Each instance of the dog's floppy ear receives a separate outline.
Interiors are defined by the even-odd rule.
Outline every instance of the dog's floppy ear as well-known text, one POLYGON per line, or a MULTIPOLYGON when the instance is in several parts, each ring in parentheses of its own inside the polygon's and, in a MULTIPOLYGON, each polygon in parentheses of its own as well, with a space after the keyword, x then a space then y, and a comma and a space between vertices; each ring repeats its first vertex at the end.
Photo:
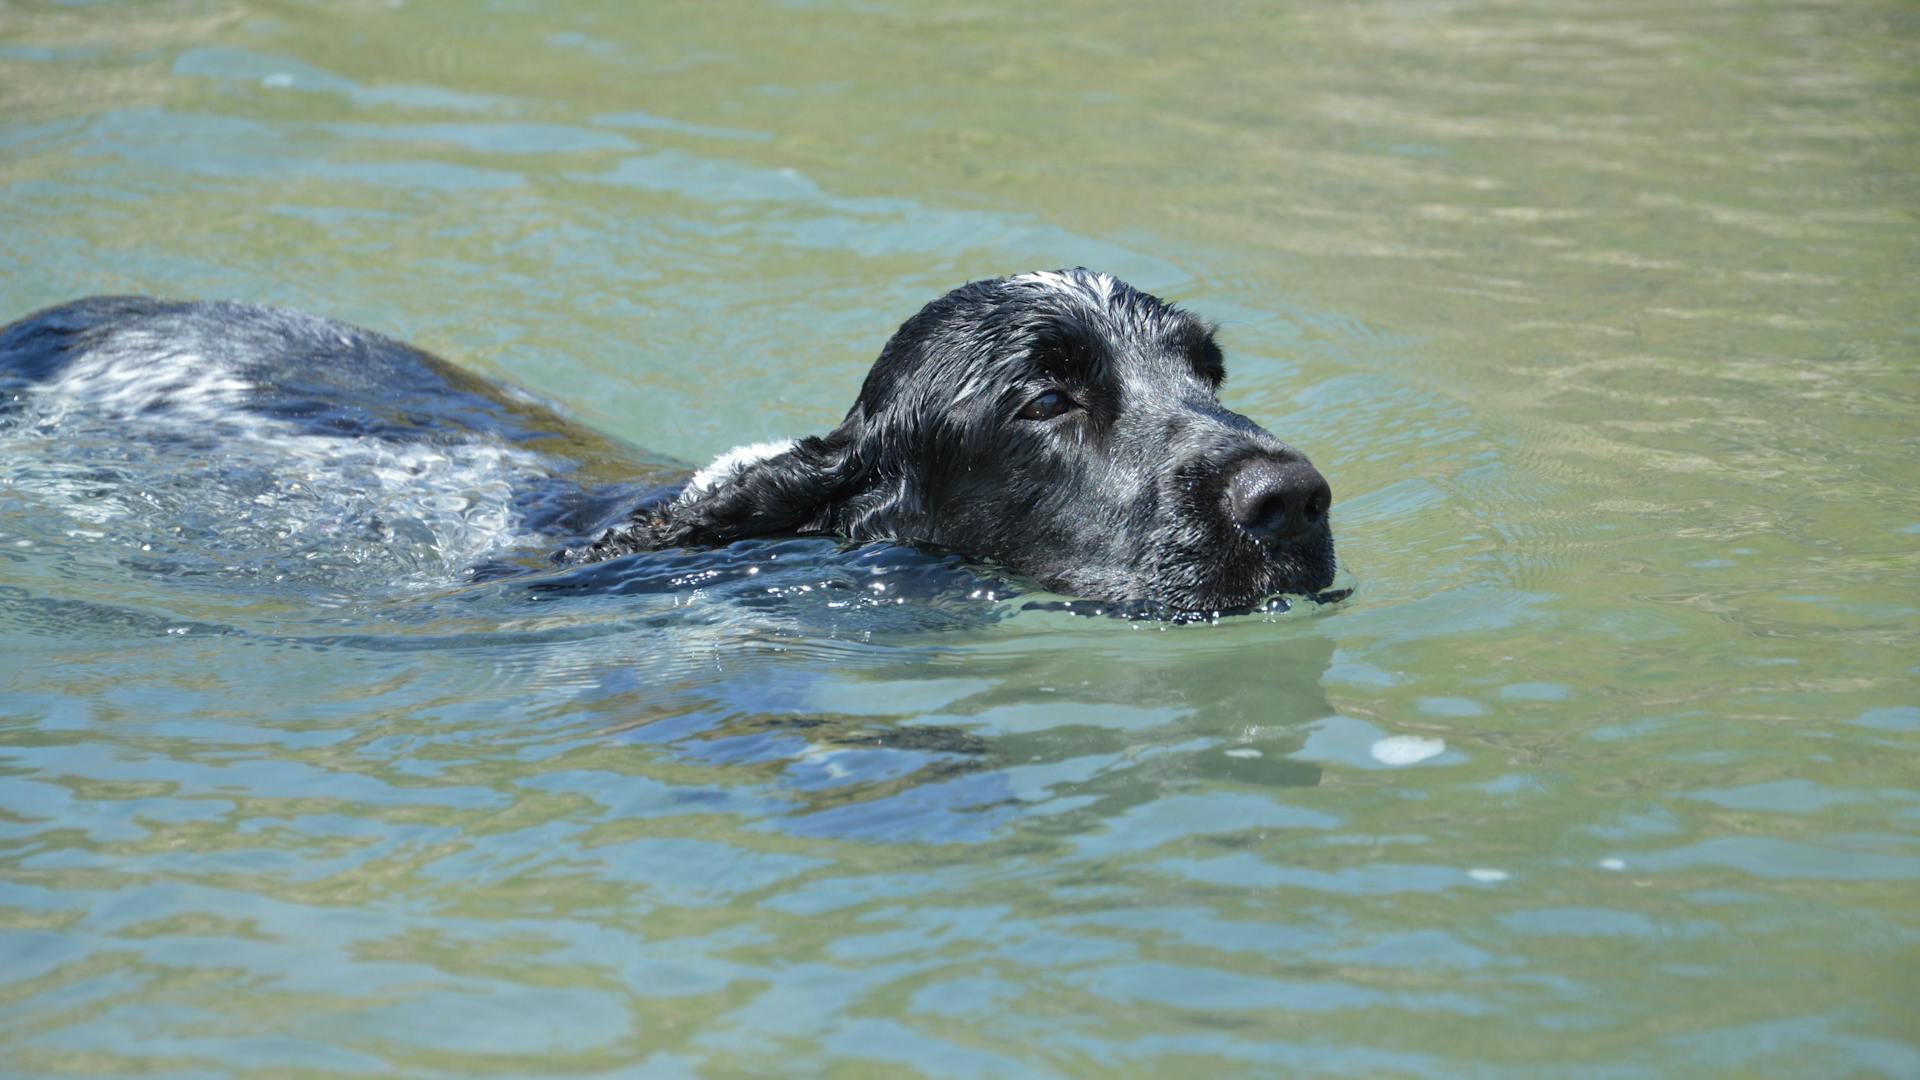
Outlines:
POLYGON ((835 505, 858 491, 861 471, 854 458, 851 437, 844 427, 825 436, 807 437, 788 444, 759 444, 731 451, 694 475, 680 497, 666 508, 664 539, 668 545, 725 543, 751 536, 832 532, 835 505))
POLYGON ((860 445, 861 425, 858 406, 842 425, 830 433, 786 443, 765 443, 736 448, 697 472, 677 499, 640 510, 626 525, 609 531, 580 554, 591 562, 632 552, 682 546, 717 545, 760 535, 835 534, 857 540, 889 536, 890 508, 901 505, 903 484, 880 477, 860 445))

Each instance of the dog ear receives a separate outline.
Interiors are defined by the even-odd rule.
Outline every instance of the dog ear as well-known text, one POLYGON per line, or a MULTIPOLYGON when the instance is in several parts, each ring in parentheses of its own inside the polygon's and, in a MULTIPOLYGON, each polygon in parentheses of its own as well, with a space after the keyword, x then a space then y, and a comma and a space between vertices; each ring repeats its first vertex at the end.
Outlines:
POLYGON ((784 449, 764 444, 729 453, 695 475, 679 498, 664 508, 666 518, 663 538, 667 545, 721 544, 753 536, 833 532, 835 506, 860 490, 861 473, 845 426, 829 434, 797 440, 784 449))
POLYGON ((858 542, 886 539, 912 541, 925 533, 926 513, 913 472, 898 466, 902 456, 868 419, 863 404, 856 403, 843 422, 829 433, 784 444, 770 443, 737 448, 697 472, 677 498, 638 510, 625 525, 608 531, 588 547, 568 553, 569 560, 598 561, 634 552, 684 546, 716 546, 756 536, 834 535, 858 542))
POLYGON ((755 536, 835 534, 858 540, 888 537, 891 509, 900 505, 904 482, 887 482, 868 463, 874 456, 859 445, 862 425, 857 409, 833 432, 784 444, 770 443, 738 448, 697 472, 677 499, 640 510, 625 526, 611 530, 575 556, 593 562, 637 551, 684 546, 715 546, 755 536))

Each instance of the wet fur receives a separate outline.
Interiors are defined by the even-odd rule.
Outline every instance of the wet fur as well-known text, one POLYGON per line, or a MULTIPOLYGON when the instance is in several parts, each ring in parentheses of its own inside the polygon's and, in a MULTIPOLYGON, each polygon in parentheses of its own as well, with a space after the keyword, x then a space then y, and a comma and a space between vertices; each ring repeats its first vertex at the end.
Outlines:
MULTIPOLYGON (((263 535, 290 527, 268 511, 279 505, 308 525, 313 481, 329 481, 336 530, 380 528, 383 500, 404 500, 407 488, 496 491, 497 513, 476 533, 471 517, 423 516, 423 549, 482 565, 497 548, 596 536, 560 552, 561 561, 586 562, 663 548, 717 546, 752 537, 816 535, 934 547, 995 561, 1060 592, 1108 601, 1139 601, 1187 613, 1244 610, 1277 593, 1316 593, 1334 576, 1333 543, 1321 509, 1311 528, 1281 540, 1236 524, 1228 496, 1237 472, 1254 461, 1313 473, 1301 455, 1216 398, 1226 371, 1210 325, 1106 275, 1079 269, 973 282, 938 298, 905 322, 886 344, 841 424, 821 436, 741 448, 697 473, 638 478, 639 462, 524 396, 464 373, 411 346, 332 320, 258 305, 102 297, 46 309, 0 330, 0 422, 52 433, 83 429, 164 455, 177 446, 187 484, 210 459, 285 466, 242 494, 263 535), (1047 419, 1022 417, 1022 407, 1049 390, 1065 393, 1078 407, 1047 419), (367 506, 366 476, 394 488, 367 506)), ((344 532, 304 530, 315 544, 345 546, 344 532)))
POLYGON ((1226 488, 1234 469, 1256 456, 1304 462, 1300 454, 1217 400, 1225 366, 1211 327, 1193 315, 1105 275, 1080 269, 974 282, 937 299, 901 326, 880 354, 851 409, 835 429, 739 467, 722 484, 649 507, 578 554, 588 561, 667 547, 719 544, 767 534, 820 534, 937 546, 999 561, 1059 591, 1102 599, 1151 601, 1184 611, 1241 610, 1279 592, 1313 592, 1329 585, 1335 569, 1331 533, 1324 525, 1294 542, 1264 545, 1246 534, 1225 512, 1226 488), (1067 416, 1039 422, 1018 418, 1023 403, 1056 386, 1083 406, 1067 416))

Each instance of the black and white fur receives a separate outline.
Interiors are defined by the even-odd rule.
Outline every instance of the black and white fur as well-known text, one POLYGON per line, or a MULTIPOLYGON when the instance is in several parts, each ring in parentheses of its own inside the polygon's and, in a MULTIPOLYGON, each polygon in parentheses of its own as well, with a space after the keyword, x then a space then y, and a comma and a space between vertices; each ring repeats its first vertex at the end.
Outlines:
POLYGON ((302 443, 300 463, 310 484, 331 458, 314 441, 363 454, 429 447, 435 460, 506 460, 511 544, 544 535, 566 561, 593 561, 662 548, 721 545, 751 537, 810 534, 938 547, 997 562, 1054 590, 1101 600, 1144 601, 1181 611, 1245 610, 1276 594, 1326 589, 1335 573, 1326 483, 1301 454, 1217 401, 1224 360, 1208 323, 1107 275, 1078 269, 972 282, 930 303, 892 335, 843 421, 826 435, 738 448, 676 485, 639 497, 649 484, 608 483, 606 442, 520 395, 467 375, 410 346, 334 321, 255 305, 99 298, 45 310, 0 330, 0 421, 26 414, 45 432, 80 411, 124 425, 130 439, 174 425, 187 442, 248 439, 255 455, 302 443))
POLYGON ((715 544, 768 533, 813 533, 931 545, 993 559, 1062 592, 1103 599, 1153 601, 1184 612, 1243 609, 1279 592, 1314 592, 1330 584, 1334 569, 1326 483, 1302 455, 1217 401, 1225 367, 1210 325, 1104 274, 1079 269, 976 282, 952 291, 907 321, 886 345, 842 424, 823 436, 738 450, 698 475, 682 497, 640 515, 591 545, 590 558, 689 544, 715 544))

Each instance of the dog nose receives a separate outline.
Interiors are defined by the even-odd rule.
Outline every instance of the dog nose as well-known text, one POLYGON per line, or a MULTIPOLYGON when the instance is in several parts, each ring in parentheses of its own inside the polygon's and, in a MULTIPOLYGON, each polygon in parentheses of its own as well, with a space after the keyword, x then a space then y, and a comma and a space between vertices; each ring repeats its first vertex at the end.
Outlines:
POLYGON ((1228 482, 1228 507, 1236 524, 1263 544, 1296 539, 1311 530, 1324 527, 1331 498, 1330 488, 1320 473, 1305 461, 1297 458, 1290 460, 1264 456, 1253 458, 1236 470, 1228 482))

